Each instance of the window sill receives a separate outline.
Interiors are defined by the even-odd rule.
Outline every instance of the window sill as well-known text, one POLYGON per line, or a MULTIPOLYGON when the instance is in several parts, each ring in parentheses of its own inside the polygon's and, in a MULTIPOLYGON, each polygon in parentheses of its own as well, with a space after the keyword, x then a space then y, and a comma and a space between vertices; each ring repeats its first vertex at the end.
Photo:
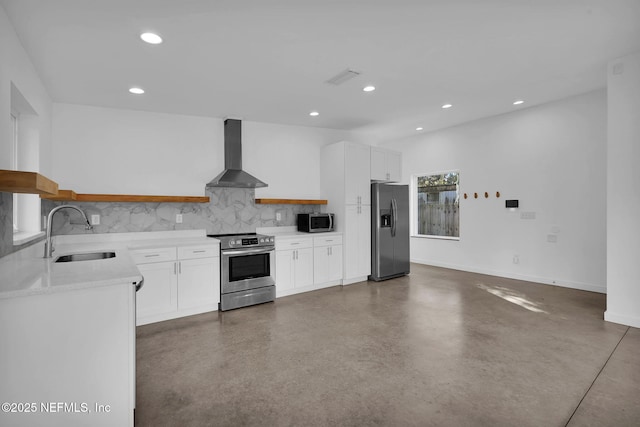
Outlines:
POLYGON ((454 241, 458 241, 461 239, 458 237, 443 236, 419 235, 411 235, 411 237, 427 239, 445 240, 454 241))
POLYGON ((13 244, 16 246, 25 244, 44 236, 45 236, 45 232, 41 231, 37 232, 32 232, 21 231, 13 233, 13 244))

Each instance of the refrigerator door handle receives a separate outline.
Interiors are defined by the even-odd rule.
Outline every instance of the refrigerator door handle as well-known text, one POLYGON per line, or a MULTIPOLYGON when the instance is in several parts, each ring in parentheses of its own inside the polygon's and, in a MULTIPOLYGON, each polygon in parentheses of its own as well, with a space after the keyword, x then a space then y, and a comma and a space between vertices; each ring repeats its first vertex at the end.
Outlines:
POLYGON ((397 203, 395 199, 391 199, 392 210, 391 221, 391 234, 394 238, 396 234, 397 211, 397 203))

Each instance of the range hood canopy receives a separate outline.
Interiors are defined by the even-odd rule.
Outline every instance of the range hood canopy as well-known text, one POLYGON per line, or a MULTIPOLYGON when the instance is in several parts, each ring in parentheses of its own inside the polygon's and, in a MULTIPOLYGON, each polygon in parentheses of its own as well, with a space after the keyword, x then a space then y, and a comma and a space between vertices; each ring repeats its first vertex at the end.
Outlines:
POLYGON ((248 173, 242 170, 242 155, 241 132, 241 120, 233 119, 226 119, 224 122, 224 142, 225 168, 222 172, 206 185, 206 187, 225 187, 248 188, 254 188, 267 187, 267 184, 248 173))

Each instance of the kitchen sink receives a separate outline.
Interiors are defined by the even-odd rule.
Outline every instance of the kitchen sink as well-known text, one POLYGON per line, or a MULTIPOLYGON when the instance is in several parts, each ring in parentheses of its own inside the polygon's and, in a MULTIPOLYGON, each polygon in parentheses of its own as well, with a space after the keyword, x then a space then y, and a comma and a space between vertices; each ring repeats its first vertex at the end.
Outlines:
POLYGON ((55 260, 56 263, 61 262, 70 262, 77 261, 96 260, 112 258, 116 256, 115 252, 94 252, 92 253, 85 253, 64 255, 59 257, 55 260))

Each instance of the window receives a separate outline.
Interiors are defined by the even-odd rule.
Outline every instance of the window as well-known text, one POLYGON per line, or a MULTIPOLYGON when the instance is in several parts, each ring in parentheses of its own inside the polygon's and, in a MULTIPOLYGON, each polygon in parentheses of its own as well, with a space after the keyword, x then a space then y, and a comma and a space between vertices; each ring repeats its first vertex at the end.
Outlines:
MULTIPOLYGON (((14 84, 11 82, 11 107, 10 111, 11 135, 11 166, 14 170, 29 171, 39 171, 40 120, 38 115, 31 105, 14 84)), ((40 199, 37 194, 13 194, 13 245, 20 245, 36 239, 42 235, 41 228, 41 208, 40 199)))
POLYGON ((444 173, 421 174, 413 176, 413 206, 414 218, 413 223, 414 235, 418 236, 459 239, 459 171, 449 171, 444 173))

